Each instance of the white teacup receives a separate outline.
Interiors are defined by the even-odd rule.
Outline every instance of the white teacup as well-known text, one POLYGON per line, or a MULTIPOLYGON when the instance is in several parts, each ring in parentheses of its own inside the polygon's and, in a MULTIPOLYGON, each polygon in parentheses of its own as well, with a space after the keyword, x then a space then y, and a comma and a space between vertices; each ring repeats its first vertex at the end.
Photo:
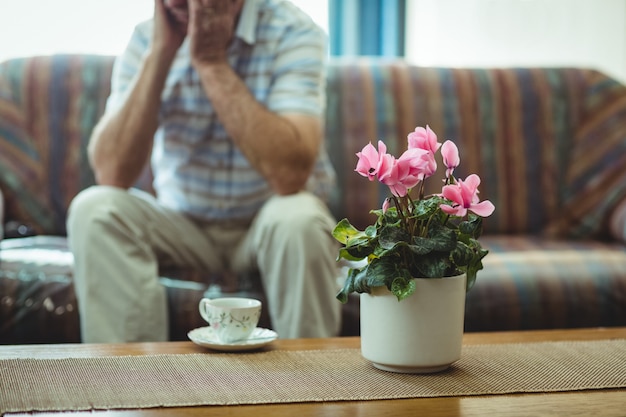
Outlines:
POLYGON ((258 299, 247 298, 231 297, 229 298, 217 298, 213 299, 203 298, 199 304, 199 310, 202 317, 210 325, 220 342, 225 343, 231 343, 248 339, 256 327, 260 318, 262 303, 258 299))

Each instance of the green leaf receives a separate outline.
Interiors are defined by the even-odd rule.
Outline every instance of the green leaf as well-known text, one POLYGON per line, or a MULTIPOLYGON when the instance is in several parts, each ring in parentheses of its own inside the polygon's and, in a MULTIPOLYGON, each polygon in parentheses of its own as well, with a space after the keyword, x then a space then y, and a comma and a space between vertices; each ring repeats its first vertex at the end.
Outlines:
POLYGON ((366 284, 364 284, 367 288, 386 285, 386 281, 389 279, 393 279, 397 274, 397 266, 391 257, 377 258, 367 265, 366 269, 367 269, 365 278, 366 284))
POLYGON ((348 295, 355 291, 355 283, 359 276, 365 273, 360 269, 352 268, 348 270, 348 275, 344 283, 343 287, 336 296, 339 301, 345 304, 348 300, 348 295))
POLYGON ((360 231, 350 224, 347 219, 342 219, 335 227, 332 233, 334 238, 345 246, 344 248, 340 248, 339 252, 338 259, 345 259, 353 261, 363 259, 370 255, 374 251, 376 244, 369 235, 373 231, 366 229, 366 232, 360 231))
POLYGON ((447 276, 453 268, 447 253, 433 252, 426 256, 419 257, 419 262, 417 262, 413 265, 414 269, 412 276, 416 277, 435 278, 447 276))
MULTIPOLYGON (((421 244, 417 243, 419 244, 415 244, 407 245, 410 251, 416 255, 424 255, 429 253, 433 250, 428 246, 430 245, 425 245, 421 244)), ((420 242, 419 239, 418 242, 420 242)), ((415 242, 415 237, 414 240, 415 242)))
POLYGON ((406 298, 414 293, 416 289, 416 283, 414 279, 410 278, 408 279, 404 277, 399 277, 394 279, 391 285, 391 292, 397 297, 398 301, 400 301, 406 298))
POLYGON ((382 248, 386 249, 390 249, 400 242, 406 242, 410 239, 410 235, 404 230, 399 227, 393 226, 384 226, 380 232, 379 240, 379 244, 382 248))
POLYGON ((364 267, 360 269, 350 269, 343 287, 335 297, 343 303, 347 302, 349 294, 353 292, 362 293, 369 293, 372 287, 382 286, 386 286, 386 279, 395 277, 397 273, 394 262, 387 258, 385 259, 375 259, 364 267))
POLYGON ((467 290, 470 290, 474 284, 476 277, 477 272, 483 269, 482 260, 488 253, 488 250, 483 249, 479 247, 476 256, 468 266, 467 273, 467 290))
POLYGON ((451 253, 451 257, 453 261, 456 265, 466 265, 470 264, 475 255, 474 251, 467 245, 462 242, 457 242, 455 249, 451 253))
MULTIPOLYGON (((351 246, 345 248, 346 252, 348 253, 357 260, 363 259, 369 256, 376 249, 376 245, 369 241, 365 241, 357 245, 351 246)), ((340 254, 342 251, 340 248, 340 254)))
POLYGON ((348 249, 344 248, 340 248, 339 251, 337 260, 339 261, 341 259, 345 259, 349 261, 359 261, 365 258, 368 255, 362 256, 356 256, 352 255, 348 249))
POLYGON ((365 235, 371 238, 372 238, 376 237, 377 233, 377 230, 375 226, 371 225, 365 229, 365 235))
POLYGON ((353 226, 351 224, 348 220, 344 218, 337 224, 333 230, 332 235, 336 240, 343 244, 347 244, 349 240, 357 238, 364 236, 366 237, 365 233, 360 231, 353 226))
POLYGON ((426 238, 422 237, 413 237, 413 245, 424 247, 430 249, 431 251, 448 252, 452 250, 456 247, 457 237, 453 230, 451 230, 442 226, 434 226, 430 236, 426 238))
POLYGON ((420 200, 415 203, 413 207, 413 217, 421 220, 430 218, 434 214, 436 213, 442 201, 442 199, 434 195, 433 197, 420 200))
POLYGON ((481 236, 482 232, 482 221, 483 221, 482 217, 477 216, 471 213, 468 221, 464 221, 459 224, 459 230, 461 234, 468 235, 472 238, 477 239, 481 236))

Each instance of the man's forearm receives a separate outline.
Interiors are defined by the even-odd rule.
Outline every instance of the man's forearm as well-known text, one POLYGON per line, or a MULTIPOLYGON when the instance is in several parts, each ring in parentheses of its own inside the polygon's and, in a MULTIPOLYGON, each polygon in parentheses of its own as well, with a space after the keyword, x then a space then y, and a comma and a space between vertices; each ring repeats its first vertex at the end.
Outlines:
POLYGON ((226 131, 252 165, 265 177, 277 194, 288 194, 296 192, 303 188, 309 176, 317 156, 321 140, 321 122, 314 117, 301 115, 278 115, 268 110, 253 97, 244 83, 226 63, 207 65, 197 69, 200 75, 204 89, 226 131))
POLYGON ((91 163, 94 170, 97 182, 104 185, 110 185, 127 188, 134 184, 149 159, 152 147, 154 134, 158 126, 158 115, 162 91, 169 68, 171 60, 154 53, 148 53, 144 59, 141 70, 135 79, 123 106, 112 113, 105 115, 95 128, 91 138, 88 150, 91 163))

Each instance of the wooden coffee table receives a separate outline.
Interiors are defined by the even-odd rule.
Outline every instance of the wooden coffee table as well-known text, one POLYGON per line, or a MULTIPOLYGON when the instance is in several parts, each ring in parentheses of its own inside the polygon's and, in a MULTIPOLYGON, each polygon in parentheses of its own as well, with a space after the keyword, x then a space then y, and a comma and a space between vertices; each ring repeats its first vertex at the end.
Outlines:
MULTIPOLYGON (((115 417, 178 416, 242 416, 359 416, 363 415, 384 416, 482 416, 489 415, 498 416, 571 415, 626 416, 626 389, 613 390, 594 390, 571 392, 457 397, 422 398, 416 399, 279 404, 170 408, 82 412, 6 414, 12 416, 52 416, 67 415, 73 417, 84 417, 98 415, 115 417)), ((190 342, 167 342, 162 343, 110 344, 87 344, 0 346, 0 358, 26 358, 90 357, 124 355, 177 354, 211 352, 190 342)), ((588 329, 516 332, 468 333, 464 336, 464 344, 494 344, 501 343, 626 338, 626 328, 588 329)), ((359 348, 359 337, 341 338, 281 340, 274 341, 267 349, 297 350, 359 348)))

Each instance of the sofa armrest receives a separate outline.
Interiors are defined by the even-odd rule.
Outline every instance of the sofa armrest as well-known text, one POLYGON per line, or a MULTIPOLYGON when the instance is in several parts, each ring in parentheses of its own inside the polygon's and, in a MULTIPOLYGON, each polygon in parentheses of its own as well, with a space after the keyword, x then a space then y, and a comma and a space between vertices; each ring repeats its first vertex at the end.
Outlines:
POLYGON ((621 242, 626 243, 626 198, 623 198, 621 202, 617 204, 615 208, 611 214, 609 220, 609 229, 612 237, 616 240, 621 242))
MULTIPOLYGON (((613 213, 619 215, 617 208, 626 197, 626 170, 624 170, 624 142, 626 135, 626 86, 604 74, 594 70, 581 71, 585 78, 581 92, 583 99, 579 117, 580 123, 577 127, 569 147, 568 163, 566 168, 564 186, 562 191, 563 203, 559 210, 560 214, 552 219, 546 230, 548 235, 581 238, 592 238, 609 234, 608 226, 613 213)), ((624 241, 624 225, 616 237, 624 241)))

